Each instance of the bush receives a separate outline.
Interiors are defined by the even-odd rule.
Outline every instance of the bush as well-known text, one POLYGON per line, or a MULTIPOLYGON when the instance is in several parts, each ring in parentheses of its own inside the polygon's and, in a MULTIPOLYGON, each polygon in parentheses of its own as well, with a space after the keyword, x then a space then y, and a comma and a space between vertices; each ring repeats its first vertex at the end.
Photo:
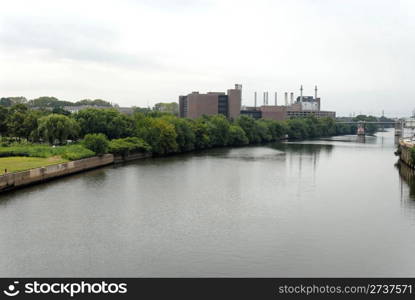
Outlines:
POLYGON ((109 144, 109 152, 113 154, 123 155, 127 155, 131 152, 149 152, 151 151, 151 147, 143 140, 139 138, 135 137, 129 137, 131 138, 115 139, 110 141, 109 144))
POLYGON ((46 158, 54 156, 60 156, 65 159, 71 160, 75 160, 90 157, 95 155, 95 152, 92 151, 79 144, 75 145, 70 145, 53 147, 48 145, 19 144, 13 144, 12 146, 6 147, 0 147, 0 157, 19 156, 33 157, 37 157, 46 158))
POLYGON ((109 142, 107 138, 104 134, 100 133, 98 134, 89 134, 85 135, 83 142, 83 145, 88 149, 94 152, 98 155, 100 155, 104 154, 108 152, 109 142))
POLYGON ((64 148, 61 155, 62 158, 70 160, 77 160, 94 156, 96 155, 96 153, 89 149, 88 149, 81 145, 72 145, 68 146, 61 147, 64 148))

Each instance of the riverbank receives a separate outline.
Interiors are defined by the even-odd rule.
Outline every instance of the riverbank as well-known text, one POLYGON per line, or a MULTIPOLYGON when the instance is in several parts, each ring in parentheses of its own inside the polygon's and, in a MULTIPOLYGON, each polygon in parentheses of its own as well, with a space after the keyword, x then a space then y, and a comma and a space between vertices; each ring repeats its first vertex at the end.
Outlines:
POLYGON ((40 183, 45 181, 80 172, 107 165, 114 163, 114 156, 111 154, 107 154, 79 160, 78 160, 36 168, 25 171, 9 173, 0 176, 0 192, 7 191, 33 184, 40 183))
POLYGON ((401 139, 399 142, 399 146, 398 153, 400 160, 410 167, 414 169, 415 167, 413 156, 412 152, 415 146, 412 140, 405 139, 401 139))
POLYGON ((24 171, 31 169, 55 164, 68 162, 68 160, 60 157, 51 157, 47 158, 35 157, 29 157, 14 156, 10 157, 0 157, 0 175, 7 173, 11 173, 15 172, 24 171))

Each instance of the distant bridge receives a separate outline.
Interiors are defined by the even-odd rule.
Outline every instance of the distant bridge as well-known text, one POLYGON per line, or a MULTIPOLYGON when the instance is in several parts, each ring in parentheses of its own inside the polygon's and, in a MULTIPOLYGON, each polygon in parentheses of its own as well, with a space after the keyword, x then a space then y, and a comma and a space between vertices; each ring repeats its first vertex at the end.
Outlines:
POLYGON ((411 122, 411 126, 406 126, 406 121, 404 120, 400 120, 396 121, 338 121, 335 123, 342 124, 356 124, 357 126, 357 135, 360 136, 364 136, 365 134, 366 128, 366 124, 375 124, 388 125, 392 125, 393 123, 395 130, 395 136, 402 136, 404 127, 405 128, 413 128, 412 124, 411 122))

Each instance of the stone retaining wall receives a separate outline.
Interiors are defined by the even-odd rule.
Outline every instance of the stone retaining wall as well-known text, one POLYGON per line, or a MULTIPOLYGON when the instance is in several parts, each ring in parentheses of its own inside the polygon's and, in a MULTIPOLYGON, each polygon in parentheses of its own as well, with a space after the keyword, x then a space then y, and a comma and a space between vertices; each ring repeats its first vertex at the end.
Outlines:
POLYGON ((409 147, 406 143, 402 142, 400 142, 400 151, 401 149, 400 158, 401 160, 408 165, 413 168, 415 167, 414 163, 411 158, 411 151, 412 147, 409 147))
POLYGON ((104 155, 58 164, 42 167, 20 172, 11 173, 0 176, 0 191, 10 190, 18 187, 51 179, 66 175, 83 171, 107 165, 114 162, 114 156, 111 154, 106 154, 104 155))

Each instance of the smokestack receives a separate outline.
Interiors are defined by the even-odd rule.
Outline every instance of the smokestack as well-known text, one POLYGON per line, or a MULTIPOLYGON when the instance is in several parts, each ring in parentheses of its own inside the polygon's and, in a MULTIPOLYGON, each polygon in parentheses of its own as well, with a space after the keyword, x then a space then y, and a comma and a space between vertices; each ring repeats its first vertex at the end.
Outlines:
POLYGON ((263 95, 263 101, 264 103, 262 104, 266 105, 266 92, 264 92, 263 95))
POLYGON ((267 90, 266 95, 267 106, 268 104, 269 106, 269 93, 267 90))
POLYGON ((317 99, 317 93, 318 89, 317 88, 317 84, 315 87, 315 99, 317 99))
POLYGON ((300 102, 303 102, 303 87, 301 84, 300 91, 300 102))
POLYGON ((257 105, 257 93, 255 90, 254 95, 254 106, 256 109, 257 105))
POLYGON ((290 100, 291 106, 294 102, 294 94, 292 91, 290 94, 290 100))
POLYGON ((288 106, 288 94, 286 91, 284 95, 285 101, 285 106, 288 106))
POLYGON ((277 92, 275 92, 275 106, 277 106, 277 92))

